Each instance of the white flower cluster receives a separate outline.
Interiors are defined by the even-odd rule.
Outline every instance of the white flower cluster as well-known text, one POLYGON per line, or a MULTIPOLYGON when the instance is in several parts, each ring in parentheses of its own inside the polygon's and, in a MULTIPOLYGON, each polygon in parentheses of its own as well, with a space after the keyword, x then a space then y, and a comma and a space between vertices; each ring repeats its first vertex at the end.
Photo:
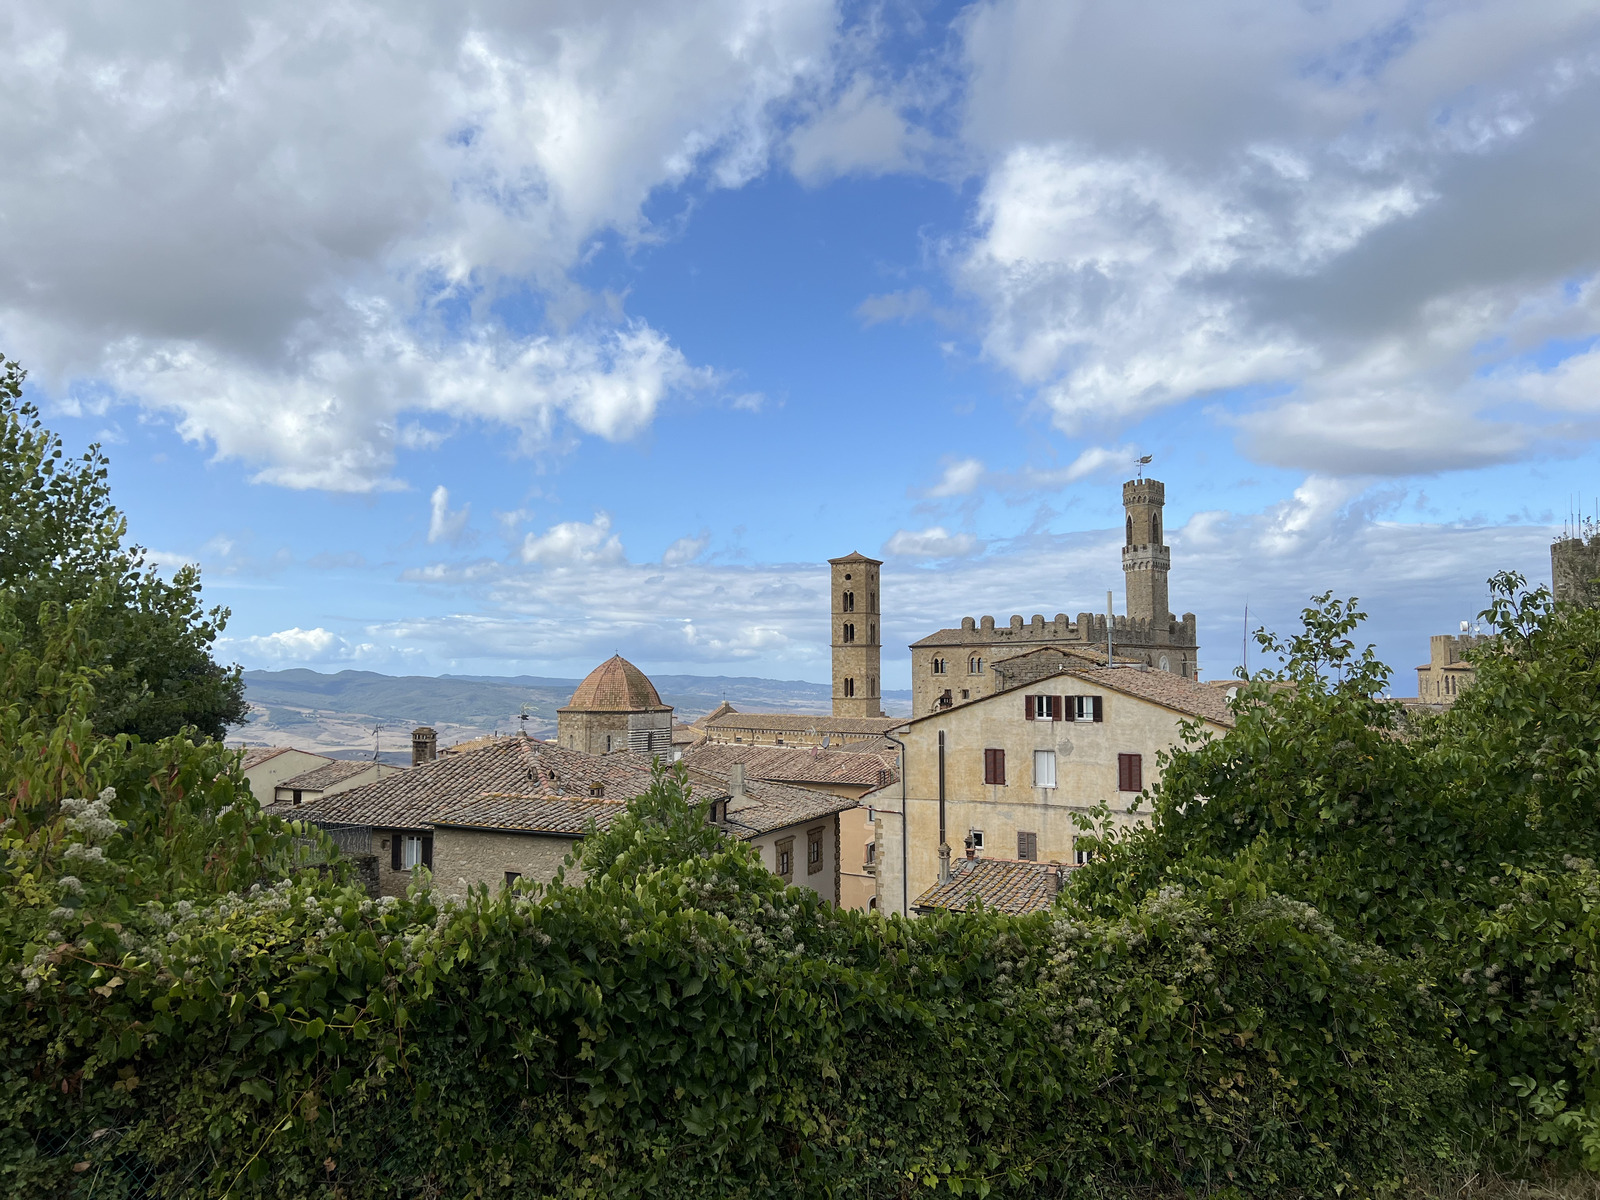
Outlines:
POLYGON ((127 824, 110 816, 110 807, 116 796, 115 788, 107 787, 95 799, 66 798, 61 803, 61 810, 66 816, 65 826, 69 831, 81 834, 86 844, 93 846, 103 843, 120 832, 127 824))

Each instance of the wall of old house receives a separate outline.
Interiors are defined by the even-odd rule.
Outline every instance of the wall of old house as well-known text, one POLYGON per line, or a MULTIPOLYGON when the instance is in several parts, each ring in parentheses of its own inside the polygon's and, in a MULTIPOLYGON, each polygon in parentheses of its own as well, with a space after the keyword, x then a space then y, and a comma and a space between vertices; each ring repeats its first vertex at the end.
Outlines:
MULTIPOLYGON (((1058 677, 916 722, 905 731, 909 892, 912 901, 938 877, 938 732, 946 732, 946 835, 954 862, 965 854, 964 839, 971 828, 984 832, 983 857, 1018 858, 1018 832, 1036 834, 1038 860, 1071 863, 1080 830, 1075 822, 1105 800, 1117 825, 1131 825, 1148 819, 1148 811, 1126 812, 1137 794, 1119 790, 1118 755, 1140 754, 1143 786, 1149 789, 1158 781, 1157 753, 1178 743, 1182 715, 1160 705, 1095 686, 1073 677, 1058 677), (1041 694, 1062 696, 1101 695, 1103 722, 1026 720, 1023 696, 1041 694), (1051 789, 1035 785, 1033 754, 1038 749, 1055 751, 1057 786, 1051 789), (985 784, 985 749, 1003 749, 1006 755, 1006 784, 985 784)), ((897 910, 901 895, 897 816, 882 818, 877 879, 880 905, 897 910)))
MULTIPOLYGON (((444 827, 436 827, 433 851, 433 876, 438 894, 447 899, 463 899, 469 887, 485 884, 493 891, 504 884, 506 872, 515 871, 530 882, 549 883, 578 843, 577 838, 444 827)), ((584 873, 574 866, 568 869, 566 879, 574 884, 581 881, 584 873)))
POLYGON ((788 826, 750 840, 768 869, 777 874, 779 846, 786 840, 790 841, 794 850, 793 873, 785 880, 794 886, 808 888, 834 903, 840 902, 839 849, 840 830, 838 814, 832 814, 815 820, 788 826), (812 830, 820 830, 822 835, 823 860, 812 869, 808 869, 807 856, 808 836, 812 830))

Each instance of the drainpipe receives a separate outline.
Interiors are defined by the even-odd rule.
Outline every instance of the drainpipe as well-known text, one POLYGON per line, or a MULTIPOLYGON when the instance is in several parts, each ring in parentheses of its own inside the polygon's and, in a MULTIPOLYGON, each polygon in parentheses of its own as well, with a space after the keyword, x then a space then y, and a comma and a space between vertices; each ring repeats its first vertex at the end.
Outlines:
POLYGON ((909 918, 908 840, 907 795, 907 758, 905 743, 890 732, 883 735, 899 747, 899 773, 901 778, 902 854, 902 915, 909 918))
POLYGON ((939 882, 944 883, 950 882, 950 848, 947 843, 946 834, 946 744, 945 731, 941 730, 938 735, 938 785, 939 841, 938 852, 940 860, 939 882))

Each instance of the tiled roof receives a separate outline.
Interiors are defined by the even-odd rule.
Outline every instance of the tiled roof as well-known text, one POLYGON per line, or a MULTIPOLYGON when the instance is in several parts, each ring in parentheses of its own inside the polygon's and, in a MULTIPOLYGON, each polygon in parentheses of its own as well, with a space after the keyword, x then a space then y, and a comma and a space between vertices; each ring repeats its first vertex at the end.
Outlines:
POLYGON ((958 860, 951 865, 951 881, 932 886, 914 901, 913 906, 918 911, 948 910, 966 911, 977 907, 979 902, 987 909, 1018 915, 1047 909, 1053 904, 1065 866, 1027 861, 979 858, 958 860))
POLYGON ((830 748, 761 746, 720 743, 706 743, 686 751, 683 760, 690 765, 725 777, 736 763, 744 763, 747 778, 782 782, 863 786, 877 786, 884 781, 879 773, 887 770, 896 777, 892 764, 875 754, 847 752, 830 748))
POLYGON ((1166 671, 1152 669, 1100 668, 1070 670, 1064 673, 1086 681, 1160 704, 1172 709, 1230 728, 1236 724, 1226 694, 1206 684, 1166 671))
MULTIPOLYGON (((824 792, 774 782, 746 779, 746 796, 755 802, 727 814, 725 823, 731 831, 748 839, 794 825, 807 823, 858 807, 857 801, 824 792)), ((722 789, 725 794, 728 790, 725 784, 722 789)))
POLYGON ((858 562, 881 566, 883 561, 868 558, 857 551, 853 551, 845 556, 827 560, 831 564, 840 564, 858 562))
POLYGON ((352 777, 366 772, 378 765, 370 760, 336 760, 276 783, 276 788, 312 791, 320 791, 352 777))
POLYGON ((627 806, 621 801, 554 799, 525 795, 490 794, 452 807, 437 816, 433 822, 437 826, 580 837, 592 820, 600 830, 605 830, 627 806))
POLYGON ((706 722, 706 729, 723 730, 748 730, 764 732, 818 734, 830 733, 853 734, 884 734, 906 723, 901 718, 840 717, 818 714, 735 713, 706 722))
POLYGON ((692 724, 697 728, 704 728, 709 722, 725 716, 736 714, 738 710, 724 699, 717 708, 695 720, 692 724))
POLYGON ((578 686, 564 711, 632 712, 649 711, 670 711, 670 707, 663 704, 655 686, 640 669, 619 655, 615 655, 594 669, 578 686))
POLYGON ((605 799, 627 800, 643 792, 649 785, 650 771, 619 756, 596 756, 517 736, 508 736, 468 753, 451 755, 288 811, 301 818, 388 828, 425 830, 434 818, 457 805, 476 802, 491 794, 549 798, 591 799, 590 786, 600 784, 605 799))

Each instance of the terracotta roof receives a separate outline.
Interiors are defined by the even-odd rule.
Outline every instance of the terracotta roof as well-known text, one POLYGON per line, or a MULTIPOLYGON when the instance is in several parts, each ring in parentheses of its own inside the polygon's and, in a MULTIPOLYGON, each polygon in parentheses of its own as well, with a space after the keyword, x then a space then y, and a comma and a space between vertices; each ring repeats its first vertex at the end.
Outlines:
POLYGON ((278 789, 291 789, 311 791, 320 791, 352 777, 363 773, 378 765, 370 760, 335 760, 275 784, 278 789))
POLYGON ((602 786, 605 799, 627 800, 643 792, 650 784, 649 770, 617 756, 595 756, 518 736, 508 736, 472 752, 454 754, 298 807, 276 805, 270 810, 302 819, 424 831, 436 816, 492 794, 547 798, 592 799, 591 786, 602 786))
POLYGON ((964 911, 976 908, 980 902, 984 908, 1017 915, 1049 909, 1058 893, 1058 882, 1068 868, 1060 864, 987 858, 969 859, 962 858, 951 864, 951 882, 933 885, 912 903, 918 912, 941 910, 964 911))
POLYGON ((672 744, 676 746, 686 746, 695 744, 703 740, 705 736, 704 730, 694 725, 681 723, 674 720, 672 724, 671 735, 672 744))
POLYGON ((438 815, 433 822, 434 826, 582 837, 591 821, 601 830, 607 828, 627 807, 621 801, 556 799, 525 795, 489 794, 478 799, 457 805, 438 815))
POLYGON ((711 721, 729 715, 735 714, 739 711, 724 699, 715 709, 699 718, 692 723, 694 727, 703 728, 711 721))
POLYGON ((684 752, 684 761, 693 767, 726 776, 735 763, 744 763, 747 778, 780 782, 877 786, 886 781, 879 776, 884 771, 897 778, 893 765, 877 755, 814 747, 782 747, 713 743, 706 743, 684 752))
POLYGON ((883 561, 868 558, 857 551, 853 551, 845 556, 827 560, 831 565, 858 562, 881 566, 883 561))
MULTIPOLYGON (((752 802, 727 814, 724 824, 734 833, 748 839, 791 826, 808 823, 858 807, 858 801, 823 792, 774 782, 746 779, 746 795, 752 802)), ((724 780, 720 784, 720 794, 729 795, 729 785, 724 780)))
POLYGON ((906 722, 901 718, 859 718, 814 714, 736 713, 706 721, 706 729, 809 733, 882 734, 897 728, 906 722))
POLYGON ((596 668, 582 681, 566 707, 557 712, 576 711, 624 712, 654 711, 670 711, 670 707, 663 704, 655 687, 642 671, 619 655, 615 655, 596 668))

